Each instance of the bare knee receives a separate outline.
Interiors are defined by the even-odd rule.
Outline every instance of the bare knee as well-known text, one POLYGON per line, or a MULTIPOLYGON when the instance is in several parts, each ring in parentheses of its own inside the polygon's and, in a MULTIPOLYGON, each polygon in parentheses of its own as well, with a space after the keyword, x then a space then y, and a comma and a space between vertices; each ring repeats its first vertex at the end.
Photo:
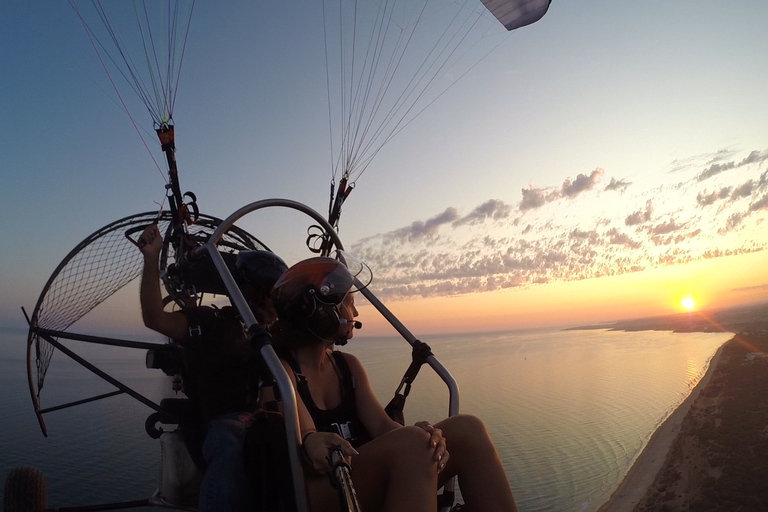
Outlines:
POLYGON ((450 433, 454 436, 475 436, 488 437, 487 430, 482 420, 475 416, 466 414, 461 414, 450 417, 435 425, 442 429, 445 434, 450 433))
POLYGON ((399 450, 406 451, 412 455, 418 457, 423 455, 429 458, 431 451, 429 444, 430 436, 426 431, 419 427, 411 426, 406 426, 390 432, 394 435, 394 442, 399 450))
POLYGON ((435 425, 442 429, 447 442, 448 448, 452 452, 458 449, 469 450, 492 446, 491 440, 484 423, 476 416, 463 414, 447 418, 435 425))
POLYGON ((419 427, 408 426, 393 430, 360 447, 361 457, 353 460, 353 464, 358 464, 366 467, 370 465, 382 470, 390 472, 390 474, 403 473, 414 475, 430 476, 436 474, 436 463, 433 456, 434 450, 430 445, 430 435, 419 427))
POLYGON ((446 419, 445 421, 450 422, 455 424, 458 429, 479 433, 486 433, 486 428, 482 420, 473 415, 465 414, 461 414, 446 419))
POLYGON ((429 445, 430 435, 421 428, 413 426, 406 426, 386 433, 363 447, 363 451, 367 451, 375 447, 375 451, 383 454, 388 458, 398 459, 399 458, 406 458, 415 459, 422 456, 428 460, 432 452, 431 448, 429 445))

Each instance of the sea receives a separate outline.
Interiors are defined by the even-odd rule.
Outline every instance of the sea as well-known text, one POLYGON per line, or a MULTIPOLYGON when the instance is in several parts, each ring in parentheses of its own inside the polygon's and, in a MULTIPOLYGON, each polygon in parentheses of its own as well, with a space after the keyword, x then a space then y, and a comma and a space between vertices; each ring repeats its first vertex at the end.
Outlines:
MULTIPOLYGON (((555 511, 578 512, 597 510, 609 497, 660 424, 686 398, 705 373, 716 350, 733 335, 729 333, 675 333, 664 331, 625 332, 605 330, 533 330, 487 333, 432 335, 421 337, 460 385, 460 412, 479 416, 485 423, 500 456, 521 512, 555 511)), ((147 498, 157 488, 161 446, 145 433, 144 423, 151 409, 125 394, 46 414, 47 437, 43 436, 32 407, 26 370, 26 333, 0 330, 0 474, 4 476, 15 466, 33 466, 44 472, 51 508, 147 498)), ((171 378, 144 366, 145 351, 68 342, 70 346, 111 375, 152 400, 173 395, 171 378)), ((388 403, 410 361, 410 346, 399 337, 357 337, 343 348, 363 360, 380 401, 388 403)), ((59 352, 54 355, 41 396, 43 408, 108 392, 114 388, 59 352)), ((406 406, 406 422, 438 421, 448 415, 448 390, 431 368, 424 366, 416 380, 406 406)))

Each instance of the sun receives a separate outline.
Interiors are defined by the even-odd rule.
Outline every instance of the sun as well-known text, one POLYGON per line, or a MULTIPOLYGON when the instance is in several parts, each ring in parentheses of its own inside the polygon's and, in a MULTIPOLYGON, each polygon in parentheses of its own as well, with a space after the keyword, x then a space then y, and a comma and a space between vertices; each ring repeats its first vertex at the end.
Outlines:
POLYGON ((692 311, 695 308, 696 304, 694 299, 690 296, 685 296, 681 301, 681 305, 684 309, 688 311, 692 311))

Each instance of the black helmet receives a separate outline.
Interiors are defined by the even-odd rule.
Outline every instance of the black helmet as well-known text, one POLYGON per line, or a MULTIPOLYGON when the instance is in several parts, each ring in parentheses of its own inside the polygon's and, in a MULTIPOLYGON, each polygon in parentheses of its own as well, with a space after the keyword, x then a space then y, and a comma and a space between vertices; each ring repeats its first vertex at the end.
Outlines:
POLYGON ((238 281, 249 283, 256 286, 260 290, 264 291, 267 296, 278 280, 288 268, 284 261, 278 256, 272 252, 261 250, 251 250, 249 251, 242 251, 238 253, 235 264, 238 275, 238 281))

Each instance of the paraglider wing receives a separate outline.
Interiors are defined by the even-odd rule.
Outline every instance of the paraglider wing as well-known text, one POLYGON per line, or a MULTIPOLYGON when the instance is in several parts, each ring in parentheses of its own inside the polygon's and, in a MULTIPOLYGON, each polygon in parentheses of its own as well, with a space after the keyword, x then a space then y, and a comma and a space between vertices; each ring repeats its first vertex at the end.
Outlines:
POLYGON ((509 31, 531 24, 542 18, 547 11, 551 0, 481 0, 485 6, 505 27, 509 31))

